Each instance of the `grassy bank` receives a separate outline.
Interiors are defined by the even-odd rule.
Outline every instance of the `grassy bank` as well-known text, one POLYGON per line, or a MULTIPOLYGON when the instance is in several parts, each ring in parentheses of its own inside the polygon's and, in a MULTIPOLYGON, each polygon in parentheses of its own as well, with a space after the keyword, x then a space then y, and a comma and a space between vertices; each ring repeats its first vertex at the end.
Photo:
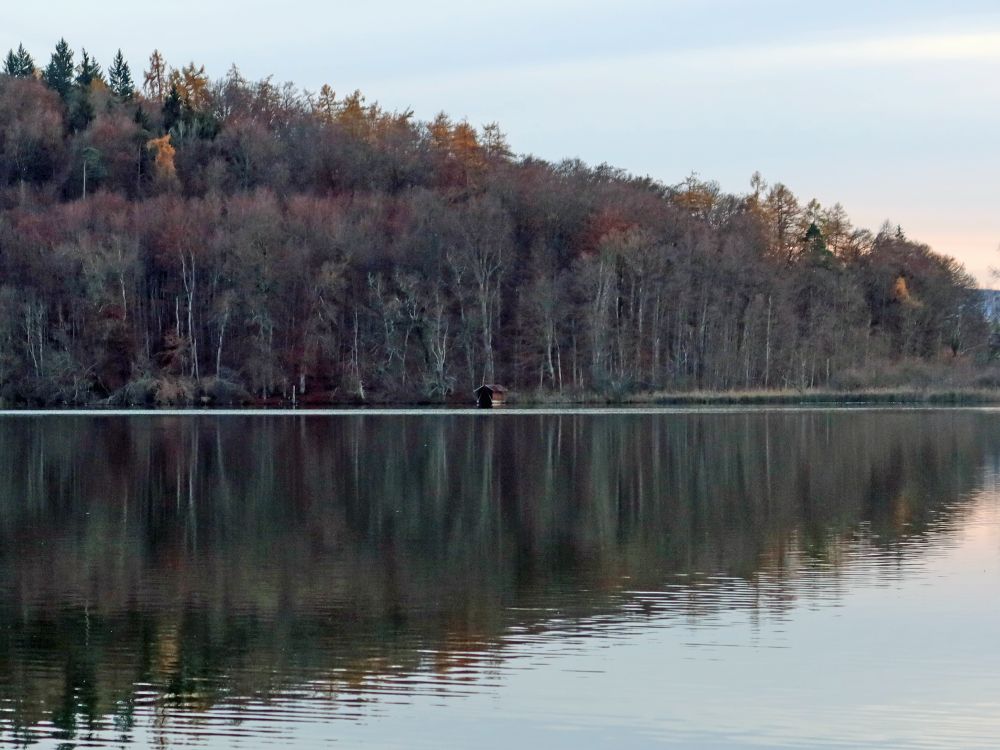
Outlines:
POLYGON ((1000 389, 953 389, 933 390, 911 389, 877 389, 850 391, 816 390, 802 391, 746 391, 711 393, 706 392, 637 394, 629 403, 669 404, 894 404, 971 404, 1000 403, 1000 389))
POLYGON ((1000 403, 1000 388, 886 388, 881 389, 831 390, 832 389, 701 391, 678 392, 660 391, 639 392, 616 396, 594 393, 578 393, 566 394, 540 392, 517 394, 509 401, 513 405, 646 405, 696 406, 701 405, 842 405, 863 404, 890 405, 967 405, 1000 403))
MULTIPOLYGON (((1000 385, 965 385, 953 384, 847 388, 668 391, 514 390, 508 393, 506 403, 511 406, 588 406, 823 405, 963 405, 1000 404, 1000 385)), ((474 394, 453 393, 445 399, 428 399, 415 392, 394 394, 370 392, 362 399, 357 394, 334 391, 309 393, 305 398, 292 399, 278 395, 265 399, 254 397, 239 385, 212 378, 196 382, 189 379, 147 378, 133 382, 109 398, 95 400, 33 399, 0 399, 0 408, 12 409, 35 408, 69 409, 78 408, 287 408, 297 406, 305 409, 331 407, 474 407, 474 394)))

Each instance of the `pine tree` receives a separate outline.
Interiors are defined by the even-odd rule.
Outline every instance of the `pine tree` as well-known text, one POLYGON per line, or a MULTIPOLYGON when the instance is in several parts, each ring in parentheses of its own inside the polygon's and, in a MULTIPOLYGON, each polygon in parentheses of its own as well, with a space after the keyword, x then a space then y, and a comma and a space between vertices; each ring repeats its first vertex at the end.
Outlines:
POLYGON ((73 53, 65 39, 60 39, 50 60, 43 73, 43 79, 48 87, 57 92, 64 101, 68 98, 72 90, 74 72, 73 53))
POLYGON ((19 76, 20 66, 19 61, 14 51, 10 49, 4 61, 3 72, 5 75, 12 76, 19 76))
POLYGON ((21 77, 31 77, 35 72, 35 67, 34 62, 30 54, 24 48, 22 43, 16 51, 10 50, 4 61, 3 73, 7 75, 21 77))
POLYGON ((97 62, 97 61, 90 57, 86 50, 82 49, 82 61, 77 69, 76 84, 82 89, 88 89, 94 80, 104 81, 101 66, 97 62))
POLYGON ((181 118, 183 107, 181 96, 176 86, 172 85, 168 94, 164 101, 162 109, 163 125, 165 131, 169 131, 181 118))
POLYGON ((29 53, 24 49, 23 44, 19 44, 17 54, 20 66, 20 76, 29 77, 34 75, 36 71, 36 67, 33 59, 29 53))
POLYGON ((134 84, 129 67, 123 56, 122 51, 119 49, 109 69, 109 82, 112 93, 116 96, 123 100, 128 100, 132 98, 135 92, 134 84))
POLYGON ((79 92, 71 98, 69 110, 69 125, 72 132, 81 132, 87 129, 93 120, 95 116, 94 108, 88 92, 84 90, 79 92))
POLYGON ((148 134, 152 130, 152 125, 148 114, 140 104, 136 109, 136 111, 133 120, 136 124, 140 126, 141 131, 148 134))
POLYGON ((804 237, 805 247, 805 257, 808 262, 814 265, 818 265, 829 267, 833 259, 833 255, 827 246, 826 241, 821 230, 815 222, 811 222, 804 237))

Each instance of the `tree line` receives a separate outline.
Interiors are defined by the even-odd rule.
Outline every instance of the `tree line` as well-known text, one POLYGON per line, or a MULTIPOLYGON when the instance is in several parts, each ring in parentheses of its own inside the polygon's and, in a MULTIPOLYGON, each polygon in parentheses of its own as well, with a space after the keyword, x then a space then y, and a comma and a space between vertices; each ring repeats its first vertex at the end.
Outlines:
POLYGON ((799 388, 864 384, 889 363, 984 360, 989 354, 988 332, 972 279, 955 259, 934 252, 887 223, 877 233, 853 226, 842 207, 802 201, 785 186, 753 175, 748 193, 733 195, 694 175, 672 186, 614 168, 515 155, 497 123, 477 127, 441 114, 424 123, 407 111, 388 111, 359 93, 309 92, 270 80, 248 81, 235 66, 215 81, 195 62, 173 68, 157 50, 137 76, 119 51, 107 69, 61 39, 44 68, 21 46, 7 54, 0 77, 0 394, 6 403, 168 403, 257 399, 412 401, 462 399, 483 381, 551 393, 621 395, 636 390, 799 388))

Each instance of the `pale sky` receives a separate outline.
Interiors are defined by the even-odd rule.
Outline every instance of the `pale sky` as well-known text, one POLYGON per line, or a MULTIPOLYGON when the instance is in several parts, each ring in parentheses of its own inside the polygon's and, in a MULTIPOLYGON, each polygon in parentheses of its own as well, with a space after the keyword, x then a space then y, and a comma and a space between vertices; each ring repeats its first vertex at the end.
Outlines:
POLYGON ((442 110, 477 125, 498 120, 516 151, 552 160, 575 156, 591 164, 605 162, 673 184, 693 172, 733 192, 746 192, 755 169, 771 182, 784 181, 804 202, 813 197, 828 205, 840 201, 857 225, 876 230, 885 218, 901 225, 909 236, 959 258, 984 285, 1000 286, 989 279, 989 266, 1000 266, 1000 145, 1000 4, 995 0, 840 0, 834 4, 784 0, 513 0, 490 3, 396 0, 342 3, 303 0, 226 2, 178 0, 160 5, 123 0, 92 3, 49 0, 37 3, 4 3, 0 33, 2 51, 22 42, 43 65, 60 35, 78 52, 84 46, 106 66, 119 46, 138 75, 155 47, 173 65, 201 62, 218 78, 235 62, 248 78, 274 77, 314 91, 327 82, 340 94, 358 88, 388 109, 412 109, 423 120, 442 110))

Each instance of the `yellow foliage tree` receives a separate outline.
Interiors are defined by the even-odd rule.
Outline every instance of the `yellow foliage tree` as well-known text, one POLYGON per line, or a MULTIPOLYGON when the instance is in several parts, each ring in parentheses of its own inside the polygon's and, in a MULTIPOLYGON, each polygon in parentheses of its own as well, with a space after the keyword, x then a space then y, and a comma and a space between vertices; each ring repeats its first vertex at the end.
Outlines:
POLYGON ((483 150, 476 129, 470 125, 467 121, 463 120, 453 127, 450 141, 452 154, 465 169, 471 172, 477 171, 486 166, 483 150))
POLYGON ((336 93, 329 84, 324 84, 320 90, 318 96, 313 105, 313 111, 317 114, 324 120, 328 122, 333 122, 336 118, 339 106, 336 97, 336 93))
POLYGON ((166 96, 168 89, 168 70, 166 62, 160 52, 154 49, 149 62, 149 70, 144 72, 144 79, 143 88, 144 92, 149 99, 162 103, 166 96))
POLYGON ((436 148, 446 152, 450 150, 452 127, 451 119, 444 112, 440 112, 431 123, 427 125, 428 130, 433 144, 436 148))
POLYGON ((373 111, 377 111, 377 105, 365 107, 365 98, 359 90, 355 90, 341 101, 338 109, 337 120, 353 135, 357 137, 364 137, 369 130, 369 125, 373 111))
POLYGON ((718 184, 701 180, 693 173, 676 187, 676 191, 673 200, 677 205, 694 216, 703 218, 708 216, 714 207, 719 195, 718 184))
POLYGON ((919 306, 918 302, 913 296, 909 290, 908 285, 904 276, 900 274, 895 281, 892 290, 892 299, 895 301, 907 306, 919 306))
POLYGON ((170 71, 169 80, 170 85, 176 88, 184 106, 193 112, 203 112, 207 110, 211 103, 210 80, 203 65, 197 67, 193 61, 179 70, 175 69, 170 71))
POLYGON ((150 139, 147 143, 147 148, 155 154, 154 163, 156 171, 156 175, 158 179, 168 181, 176 178, 176 172, 175 159, 176 151, 171 142, 171 137, 169 133, 159 138, 150 139))

